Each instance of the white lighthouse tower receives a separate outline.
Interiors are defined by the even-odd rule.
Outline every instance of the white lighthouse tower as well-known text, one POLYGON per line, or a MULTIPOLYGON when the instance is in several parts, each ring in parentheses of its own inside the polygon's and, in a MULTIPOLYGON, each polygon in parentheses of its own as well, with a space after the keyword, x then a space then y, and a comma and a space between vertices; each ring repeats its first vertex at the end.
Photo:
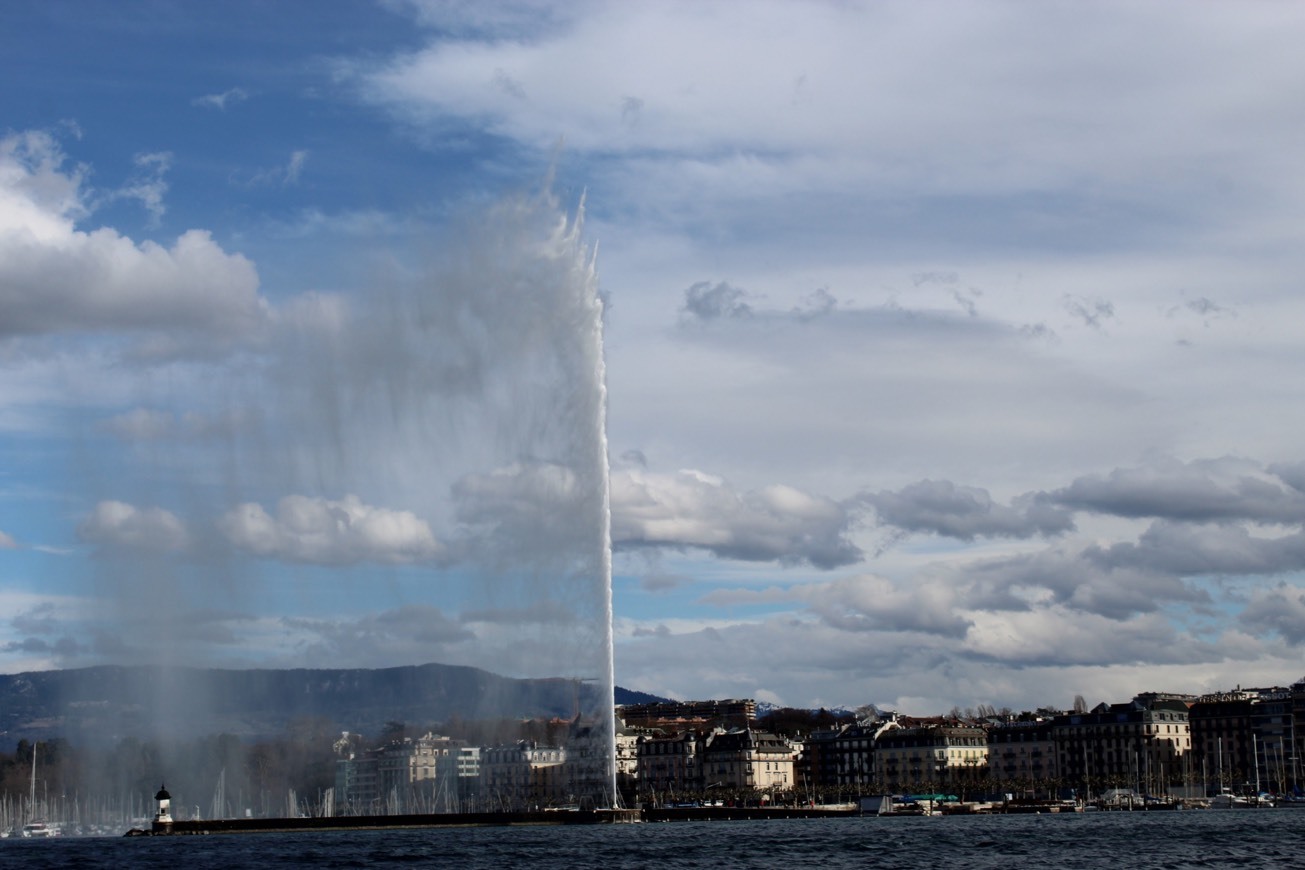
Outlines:
POLYGON ((164 784, 155 795, 155 799, 158 803, 158 808, 152 824, 152 832, 157 833, 171 833, 173 822, 170 812, 171 797, 164 784))

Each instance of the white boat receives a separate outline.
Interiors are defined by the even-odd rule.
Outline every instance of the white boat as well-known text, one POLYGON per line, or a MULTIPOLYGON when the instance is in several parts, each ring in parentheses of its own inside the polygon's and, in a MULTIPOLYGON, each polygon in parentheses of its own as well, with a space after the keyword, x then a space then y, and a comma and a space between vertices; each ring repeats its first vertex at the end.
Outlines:
POLYGON ((1245 797, 1233 793, 1227 789, 1223 789, 1211 799, 1210 806, 1213 809, 1238 809, 1249 808, 1254 805, 1245 797))
MULTIPOLYGON (((46 838, 59 836, 61 832, 57 826, 52 826, 46 821, 42 819, 30 819, 21 830, 21 837, 26 838, 46 838)), ((29 804, 29 812, 35 813, 36 805, 36 744, 32 748, 32 765, 29 804)))

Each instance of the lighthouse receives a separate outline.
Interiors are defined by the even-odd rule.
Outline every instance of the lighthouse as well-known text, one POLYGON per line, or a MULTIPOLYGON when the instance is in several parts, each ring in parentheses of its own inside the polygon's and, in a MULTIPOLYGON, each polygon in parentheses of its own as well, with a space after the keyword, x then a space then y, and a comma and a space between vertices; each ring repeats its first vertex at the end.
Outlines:
POLYGON ((165 786, 161 784, 161 789, 156 793, 155 799, 158 803, 158 808, 152 824, 152 833, 171 833, 173 822, 170 812, 171 797, 165 786))

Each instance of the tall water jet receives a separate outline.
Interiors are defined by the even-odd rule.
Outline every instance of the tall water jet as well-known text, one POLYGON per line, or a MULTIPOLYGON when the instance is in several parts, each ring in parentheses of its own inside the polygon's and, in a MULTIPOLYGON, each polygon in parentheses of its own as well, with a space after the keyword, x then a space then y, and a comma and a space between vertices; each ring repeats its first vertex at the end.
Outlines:
POLYGON ((391 272, 382 305, 351 319, 357 332, 335 330, 328 342, 313 342, 313 330, 277 374, 284 401, 296 419, 318 421, 300 436, 295 487, 316 480, 318 495, 367 493, 361 501, 401 508, 445 530, 420 562, 439 565, 440 613, 431 615, 438 625, 452 619, 466 634, 444 645, 442 661, 477 665, 513 677, 562 677, 576 682, 575 719, 593 732, 572 761, 581 800, 594 804, 615 801, 610 511, 602 302, 593 253, 583 240, 584 202, 569 220, 550 193, 510 198, 463 222, 450 240, 410 274, 391 272), (448 589, 448 577, 464 577, 469 589, 448 589))
MULTIPOLYGON (((201 452, 199 437, 154 440, 119 469, 103 469, 105 503, 178 530, 168 549, 118 547, 103 580, 109 591, 133 577, 132 600, 118 616, 123 635, 167 638, 166 652, 145 642, 118 658, 220 666, 375 667, 431 662, 473 666, 511 677, 564 679, 572 688, 574 730, 590 733, 573 779, 579 801, 595 806, 616 802, 610 519, 603 336, 604 309, 592 250, 583 239, 584 203, 569 217, 548 190, 502 200, 455 223, 445 238, 413 254, 394 256, 372 268, 372 284, 358 292, 308 294, 275 307, 265 342, 233 358, 204 363, 172 393, 152 381, 143 408, 173 421, 226 420, 219 451, 201 452)), ((484 698, 463 717, 500 715, 502 698, 484 698)), ((206 699, 173 696, 161 703, 202 710, 206 699)))
POLYGON ((605 756, 608 767, 607 779, 610 784, 611 806, 616 807, 619 802, 616 762, 615 670, 614 637, 614 601, 611 528, 612 524, 611 501, 610 453, 607 435, 607 417, 608 409, 603 307, 595 282, 593 298, 599 309, 593 323, 593 345, 595 358, 595 380, 599 403, 594 422, 599 439, 599 448, 594 455, 600 466, 597 470, 601 488, 600 573, 604 603, 603 623, 605 634, 606 659, 605 666, 604 701, 611 713, 599 721, 605 723, 605 756))

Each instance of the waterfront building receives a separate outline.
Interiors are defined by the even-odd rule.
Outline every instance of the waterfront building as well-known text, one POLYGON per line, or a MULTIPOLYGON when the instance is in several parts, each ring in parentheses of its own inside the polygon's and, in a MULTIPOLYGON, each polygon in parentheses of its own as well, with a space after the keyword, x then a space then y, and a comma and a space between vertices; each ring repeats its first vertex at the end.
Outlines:
POLYGON ((835 784, 846 789, 864 790, 869 788, 874 776, 874 752, 877 738, 882 726, 855 724, 844 727, 832 741, 830 747, 834 756, 834 770, 835 784))
POLYGON ((636 777, 637 772, 637 747, 642 732, 619 724, 615 736, 615 763, 618 776, 636 777))
POLYGON ((701 766, 702 741, 694 732, 688 731, 672 736, 643 735, 636 739, 636 772, 640 795, 645 799, 656 803, 673 802, 678 796, 701 792, 704 785, 701 766))
POLYGON ((789 741, 771 733, 744 728, 726 731, 718 730, 708 735, 702 747, 702 761, 703 791, 720 789, 737 791, 786 792, 793 788, 795 752, 789 741))
POLYGON ((836 795, 846 796, 870 793, 876 789, 875 755, 880 734, 901 727, 894 716, 886 719, 868 719, 836 729, 813 732, 806 740, 799 776, 807 778, 798 785, 823 794, 831 790, 836 795))
POLYGON ((454 769, 458 777, 464 779, 478 779, 480 774, 480 757, 481 751, 480 747, 462 746, 453 758, 454 769))
POLYGON ((618 760, 612 753, 615 748, 618 756, 623 742, 618 733, 614 747, 609 744, 607 730, 599 724, 583 723, 577 720, 571 723, 566 740, 566 763, 562 776, 568 784, 568 790, 576 796, 570 800, 578 801, 582 809, 592 809, 599 806, 614 806, 620 795, 613 795, 614 781, 620 778, 619 770, 614 771, 613 766, 618 760))
POLYGON ((623 806, 632 806, 637 799, 638 783, 638 764, 637 749, 642 730, 629 727, 618 719, 615 736, 615 756, 616 786, 623 806))
POLYGON ((1290 688, 1242 689, 1203 696, 1193 703, 1190 710, 1192 746, 1192 764, 1209 794, 1225 789, 1244 794, 1262 791, 1285 792, 1295 786, 1298 753, 1295 749, 1294 695, 1290 688))
POLYGON ((803 748, 795 764, 795 776, 805 792, 821 793, 825 789, 835 789, 838 784, 838 757, 834 746, 834 742, 844 727, 815 730, 805 738, 803 748))
POLYGON ((484 810, 521 811, 570 805, 576 800, 566 768, 567 752, 563 747, 542 746, 533 741, 520 741, 513 745, 483 748, 481 752, 479 797, 484 810))
POLYGON ((875 777, 893 792, 954 792, 958 794, 974 791, 987 774, 989 765, 987 736, 982 728, 970 725, 931 724, 917 727, 902 727, 885 730, 879 735, 875 752, 875 777))
POLYGON ((350 752, 337 760, 334 790, 334 814, 344 816, 377 814, 382 811, 378 806, 380 792, 378 774, 378 754, 373 751, 350 752))
POLYGON ((421 738, 396 740, 378 749, 362 751, 352 748, 347 734, 335 745, 338 754, 333 797, 333 814, 342 816, 459 811, 473 793, 478 771, 478 748, 468 746, 462 741, 429 733, 421 738))
POLYGON ((1102 704, 1090 712, 1062 714, 1053 720, 1052 730, 1058 753, 1057 762, 1060 775, 1068 787, 1098 794, 1106 790, 1133 790, 1141 793, 1166 794, 1171 784, 1181 783, 1189 770, 1187 754, 1191 747, 1187 701, 1176 697, 1143 695, 1130 702, 1110 705, 1102 704))
POLYGON ((452 784, 445 782, 442 789, 438 774, 449 770, 447 762, 441 769, 440 761, 456 755, 464 742, 429 733, 419 738, 405 738, 391 742, 379 750, 377 761, 377 774, 380 797, 385 804, 387 813, 433 812, 437 802, 448 804, 452 784))
POLYGON ((704 729, 705 722, 734 717, 749 721, 755 714, 754 702, 734 700, 637 705, 618 709, 638 721, 660 723, 656 729, 618 722, 615 760, 608 759, 600 730, 589 724, 556 720, 569 729, 561 747, 527 743, 482 750, 431 734, 365 752, 356 736, 345 734, 338 743, 334 811, 340 815, 423 811, 440 812, 588 805, 582 796, 609 792, 613 762, 621 802, 691 800, 734 792, 785 792, 803 800, 834 801, 864 794, 896 792, 966 794, 1064 795, 1070 790, 1095 797, 1110 791, 1196 796, 1220 788, 1287 792, 1299 788, 1305 731, 1296 728, 1305 709, 1305 679, 1287 688, 1243 689, 1200 697, 1147 691, 1126 704, 1103 704, 1089 712, 1061 713, 1048 709, 1013 720, 940 717, 870 716, 856 723, 809 733, 799 741, 744 727, 704 729), (584 789, 601 766, 605 772, 601 789, 584 789))
POLYGON ((1017 720, 994 725, 987 731, 988 751, 988 774, 995 786, 1018 796, 1031 796, 1029 792, 1042 792, 1053 787, 1060 778, 1057 748, 1053 732, 1053 721, 1047 717, 1027 720, 1017 720))
POLYGON ((432 802, 436 813, 471 811, 477 804, 480 776, 480 747, 461 745, 451 752, 438 758, 436 768, 436 782, 432 802))

